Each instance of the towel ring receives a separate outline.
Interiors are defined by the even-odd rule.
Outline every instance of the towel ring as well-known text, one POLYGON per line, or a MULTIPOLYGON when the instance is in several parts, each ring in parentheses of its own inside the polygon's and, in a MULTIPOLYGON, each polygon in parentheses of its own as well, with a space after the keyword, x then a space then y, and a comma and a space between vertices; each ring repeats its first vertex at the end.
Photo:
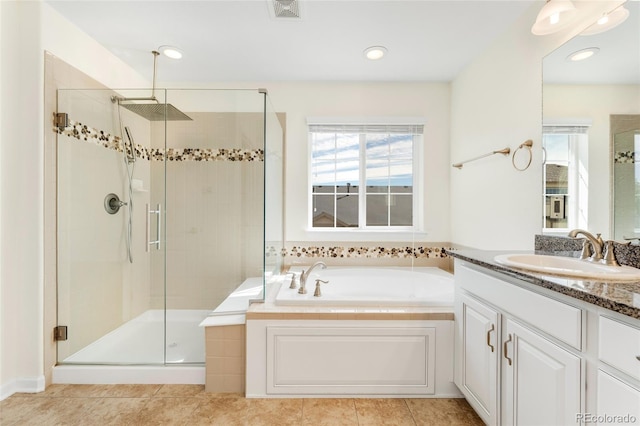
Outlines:
POLYGON ((528 140, 524 142, 519 146, 519 147, 514 150, 512 157, 512 164, 515 169, 519 171, 523 171, 527 169, 530 165, 532 161, 532 148, 533 142, 532 140, 528 140), (518 167, 516 164, 516 154, 517 154, 519 150, 524 149, 522 148, 527 148, 528 150, 529 156, 525 166, 523 167, 518 167))

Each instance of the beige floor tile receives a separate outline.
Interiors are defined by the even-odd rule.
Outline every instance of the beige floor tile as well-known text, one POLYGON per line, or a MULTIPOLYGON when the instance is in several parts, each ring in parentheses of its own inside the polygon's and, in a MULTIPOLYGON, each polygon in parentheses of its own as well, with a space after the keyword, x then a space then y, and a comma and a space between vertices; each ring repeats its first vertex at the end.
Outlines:
POLYGON ((114 385, 81 384, 75 385, 63 385, 50 390, 50 392, 44 396, 71 398, 79 397, 86 398, 97 398, 106 396, 111 389, 113 389, 114 385))
POLYGON ((206 417, 211 425, 230 426, 241 426, 248 425, 249 400, 242 398, 216 398, 202 402, 198 408, 199 416, 206 417))
POLYGON ((107 385, 103 395, 105 397, 128 398, 146 398, 151 397, 157 394, 159 390, 163 385, 137 384, 121 384, 119 385, 107 385))
POLYGON ((373 425, 377 426, 382 425, 394 426, 415 425, 414 421, 407 405, 403 399, 355 399, 355 403, 357 412, 359 425, 373 425))
POLYGON ((190 397, 199 396, 204 393, 204 385, 173 384, 164 384, 166 385, 161 385, 160 389, 155 393, 154 397, 190 397))
POLYGON ((349 398, 327 399, 318 398, 296 399, 247 399, 241 394, 217 393, 206 393, 202 385, 50 385, 46 391, 38 394, 16 394, 0 402, 0 425, 5 426, 56 425, 93 426, 130 424, 135 426, 160 425, 282 426, 291 425, 329 426, 348 425, 434 425, 438 426, 455 425, 483 425, 482 421, 464 399, 355 399, 349 398))
POLYGON ((425 426, 468 425, 483 425, 483 423, 477 415, 464 399, 407 399, 406 402, 410 410, 417 425, 425 426))
POLYGON ((48 397, 55 396, 59 392, 69 386, 75 386, 77 385, 57 384, 53 384, 46 387, 45 391, 36 393, 16 393, 15 396, 22 396, 43 397, 48 397))
POLYGON ((67 397, 53 398, 33 398, 34 401, 37 400, 39 404, 27 413, 16 425, 27 426, 35 425, 39 426, 62 425, 80 425, 83 420, 91 410, 98 400, 98 398, 67 397))
POLYGON ((249 406, 247 424, 251 426, 270 426, 301 425, 303 399, 252 399, 249 406))
POLYGON ((80 425, 92 426, 101 425, 117 426, 118 425, 132 425, 138 418, 138 414, 150 399, 148 398, 126 398, 118 397, 116 398, 98 398, 96 402, 80 421, 80 425))
POLYGON ((227 393, 221 392, 223 393, 213 392, 203 392, 203 393, 196 395, 199 397, 205 399, 218 399, 220 398, 225 399, 245 399, 244 394, 240 393, 227 393))
POLYGON ((203 421, 195 421, 197 414, 197 410, 202 400, 198 398, 189 398, 179 397, 177 398, 167 397, 161 398, 150 398, 142 408, 136 415, 131 424, 140 425, 188 425, 201 424, 206 423, 203 421))
POLYGON ((358 425, 358 418, 356 412, 354 399, 346 398, 344 399, 304 399, 302 410, 302 424, 310 426, 319 426, 358 425))
POLYGON ((22 396, 25 394, 14 394, 14 395, 0 402, 0 425, 16 424, 20 419, 28 415, 29 412, 35 409, 42 404, 47 402, 41 398, 36 399, 30 396, 22 396))

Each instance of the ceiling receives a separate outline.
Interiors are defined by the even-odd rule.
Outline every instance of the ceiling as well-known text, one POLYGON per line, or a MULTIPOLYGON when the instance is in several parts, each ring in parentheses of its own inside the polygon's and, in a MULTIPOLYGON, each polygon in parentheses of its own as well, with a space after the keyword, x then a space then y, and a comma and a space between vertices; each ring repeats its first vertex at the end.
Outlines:
POLYGON ((603 33, 592 35, 575 37, 544 58, 543 63, 543 76, 545 83, 564 84, 640 84, 640 1, 628 1, 624 6, 630 12, 629 16, 622 24, 603 33), (566 59, 572 53, 592 47, 601 49, 595 56, 583 61, 573 62, 566 59))
POLYGON ((142 1, 48 0, 49 5, 144 76, 152 77, 153 59, 151 52, 163 44, 177 46, 185 53, 182 60, 173 60, 163 57, 158 61, 158 82, 284 81, 450 81, 534 3, 544 4, 541 0, 488 1, 484 0, 411 0, 341 0, 337 1, 299 0, 301 18, 274 18, 272 0, 142 1), (381 60, 371 61, 364 58, 363 49, 373 45, 384 45, 389 53, 381 60))

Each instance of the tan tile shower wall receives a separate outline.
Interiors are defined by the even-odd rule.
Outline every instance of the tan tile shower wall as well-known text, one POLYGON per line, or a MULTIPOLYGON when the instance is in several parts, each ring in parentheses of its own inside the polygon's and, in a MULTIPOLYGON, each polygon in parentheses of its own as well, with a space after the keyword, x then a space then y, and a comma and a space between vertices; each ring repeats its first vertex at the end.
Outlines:
POLYGON ((205 388, 206 392, 229 393, 245 393, 245 365, 246 361, 245 324, 240 325, 234 325, 210 327, 205 327, 206 351, 206 371, 205 388))

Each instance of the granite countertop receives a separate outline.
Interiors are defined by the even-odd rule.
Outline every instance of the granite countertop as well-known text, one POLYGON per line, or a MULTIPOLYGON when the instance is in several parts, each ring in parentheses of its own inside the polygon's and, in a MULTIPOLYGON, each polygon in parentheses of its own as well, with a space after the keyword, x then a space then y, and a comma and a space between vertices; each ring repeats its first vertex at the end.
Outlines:
POLYGON ((574 298, 640 320, 640 282, 602 281, 575 279, 532 272, 510 267, 496 263, 493 258, 497 255, 511 253, 521 253, 554 254, 549 252, 533 251, 491 251, 465 249, 461 250, 446 250, 447 254, 455 258, 462 260, 487 268, 491 270, 574 298))

